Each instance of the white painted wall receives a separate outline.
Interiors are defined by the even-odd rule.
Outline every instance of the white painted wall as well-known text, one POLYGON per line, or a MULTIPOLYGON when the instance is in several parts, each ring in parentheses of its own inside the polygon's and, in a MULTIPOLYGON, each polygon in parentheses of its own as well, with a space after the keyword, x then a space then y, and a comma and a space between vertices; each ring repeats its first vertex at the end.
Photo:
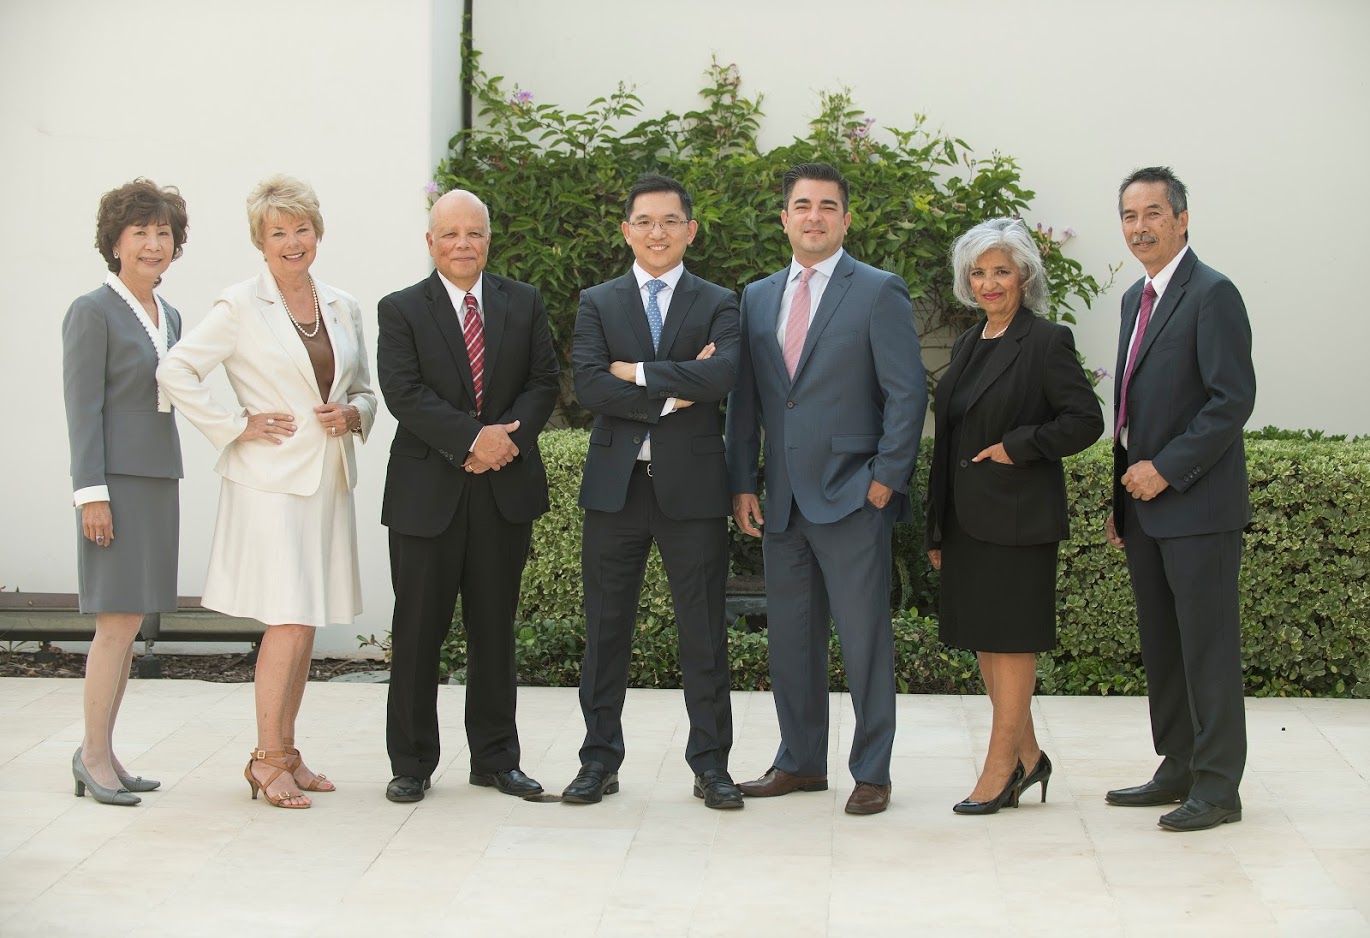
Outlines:
MULTIPOLYGON (((74 538, 61 381, 60 324, 69 302, 103 280, 103 262, 92 246, 99 194, 139 174, 180 188, 188 203, 191 232, 184 256, 168 271, 162 291, 192 328, 201 320, 219 289, 256 273, 262 263, 249 238, 243 201, 257 181, 274 172, 288 172, 312 182, 320 196, 327 230, 314 270, 319 278, 355 294, 368 314, 367 348, 374 368, 375 304, 380 297, 427 275, 425 182, 457 123, 460 5, 441 0, 365 2, 238 0, 231 4, 195 2, 144 8, 88 0, 3 1, 0 8, 0 187, 5 223, 0 226, 0 370, 7 391, 0 473, 0 585, 32 591, 75 592, 74 538), (439 62, 444 86, 434 92, 434 60, 439 62)), ((355 629, 328 628, 319 635, 320 651, 352 652, 355 633, 385 631, 392 609, 386 539, 377 519, 393 420, 382 408, 369 443, 359 449, 360 482, 356 491, 365 612, 355 629)), ((182 486, 181 593, 201 593, 218 492, 214 451, 193 427, 181 421, 187 476, 182 486)))
MULTIPOLYGON (((1370 6, 1358 0, 1156 0, 1145 7, 1088 0, 942 0, 731 2, 704 0, 660 9, 620 0, 475 0, 475 36, 485 67, 547 100, 578 107, 624 80, 635 83, 649 113, 693 108, 711 52, 740 66, 747 89, 765 94, 767 145, 804 133, 819 91, 846 85, 881 126, 906 126, 917 111, 987 154, 995 148, 1016 156, 1037 196, 1031 221, 1078 229, 1068 251, 1094 273, 1126 260, 1118 285, 1077 330, 1090 361, 1111 368, 1121 290, 1141 273, 1121 240, 1113 204, 1117 181, 1138 164, 1170 163, 1190 186, 1192 244, 1205 260, 1232 276, 1245 295, 1255 328, 1260 394, 1252 423, 1370 433, 1361 360, 1370 332, 1360 295, 1359 209, 1349 185, 1370 149, 1370 59, 1356 47, 1370 31, 1370 6)), ((320 192, 328 230, 315 270, 320 278, 354 293, 369 311, 380 296, 427 275, 423 186, 457 126, 460 0, 248 0, 142 8, 85 0, 3 0, 0 4, 0 290, 0 365, 7 401, 0 453, 0 585, 32 591, 75 591, 74 550, 60 373, 60 321, 70 300, 100 283, 104 270, 91 242, 99 193, 140 174, 181 188, 189 203, 192 235, 163 292, 194 327, 220 288, 255 273, 260 262, 247 236, 243 199, 260 177, 282 170, 310 180, 320 192)), ((386 539, 378 521, 386 452, 394 424, 384 410, 362 452, 357 494, 366 610, 356 628, 325 630, 321 650, 350 651, 354 632, 383 632, 391 612, 386 539)), ((183 426, 187 475, 183 488, 181 592, 200 593, 217 496, 214 453, 192 427, 183 426)))

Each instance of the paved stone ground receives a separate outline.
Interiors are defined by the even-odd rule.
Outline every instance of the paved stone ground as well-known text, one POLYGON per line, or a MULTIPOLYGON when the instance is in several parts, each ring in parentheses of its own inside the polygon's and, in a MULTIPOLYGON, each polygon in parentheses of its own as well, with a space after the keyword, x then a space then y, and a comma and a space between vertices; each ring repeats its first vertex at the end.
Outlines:
MULTIPOLYGON (((414 806, 385 802, 384 686, 311 684, 299 741, 311 765, 339 783, 308 811, 283 811, 250 800, 241 772, 253 742, 251 686, 190 681, 132 682, 119 729, 120 752, 134 770, 165 782, 137 808, 115 808, 72 797, 69 761, 81 735, 80 681, 0 678, 0 936, 478 935, 657 936, 1156 935, 1370 935, 1370 701, 1249 699, 1250 755, 1243 822, 1191 835, 1167 834, 1154 825, 1160 809, 1113 809, 1102 802, 1106 788, 1143 781, 1153 769, 1144 699, 1040 698, 1034 708, 1040 734, 1057 767, 1047 799, 985 818, 954 817, 949 807, 970 790, 987 733, 989 710, 983 697, 900 697, 892 807, 885 815, 857 819, 841 812, 851 784, 844 767, 853 722, 847 697, 832 696, 831 791, 749 802, 744 811, 708 812, 692 794, 682 752, 687 729, 679 691, 629 690, 622 791, 596 806, 524 802, 467 784, 462 731, 463 687, 439 689, 447 752, 428 799, 414 806)), ((574 689, 524 688, 519 694, 525 770, 556 792, 575 774, 582 727, 574 689)), ((749 778, 768 767, 777 739, 770 694, 736 693, 734 775, 749 778)))

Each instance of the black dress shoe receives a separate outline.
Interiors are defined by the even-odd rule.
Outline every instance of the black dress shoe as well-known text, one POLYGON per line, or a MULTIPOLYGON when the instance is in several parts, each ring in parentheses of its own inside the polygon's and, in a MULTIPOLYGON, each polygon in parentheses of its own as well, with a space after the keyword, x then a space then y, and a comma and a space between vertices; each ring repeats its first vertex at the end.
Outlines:
POLYGON ((544 790, 540 783, 525 774, 517 768, 487 773, 472 772, 469 777, 470 784, 483 787, 495 787, 502 793, 522 798, 540 793, 544 790))
POLYGON ((386 790, 386 796, 389 801, 400 803, 417 802, 424 799, 424 791, 431 787, 431 781, 427 778, 422 779, 411 776, 397 776, 388 783, 386 790))
POLYGON ((1185 800, 1187 792, 1166 787, 1158 783, 1154 779, 1138 786, 1108 791, 1105 800, 1110 804, 1120 806, 1149 807, 1181 802, 1185 800))
POLYGON ((615 793, 620 789, 616 772, 610 772, 604 764, 596 761, 590 761, 582 765, 579 773, 563 792, 562 801, 568 803, 587 804, 600 802, 604 795, 615 793))
POLYGON ((703 799, 706 807, 716 809, 731 809, 744 807, 742 792, 733 781, 727 771, 722 769, 709 769, 695 776, 693 787, 693 793, 695 797, 703 799))
POLYGON ((1181 832, 1204 830, 1215 827, 1221 824, 1239 822, 1242 818, 1241 807, 1226 808, 1195 798, 1189 798, 1178 808, 1162 816, 1157 823, 1166 830, 1181 832))

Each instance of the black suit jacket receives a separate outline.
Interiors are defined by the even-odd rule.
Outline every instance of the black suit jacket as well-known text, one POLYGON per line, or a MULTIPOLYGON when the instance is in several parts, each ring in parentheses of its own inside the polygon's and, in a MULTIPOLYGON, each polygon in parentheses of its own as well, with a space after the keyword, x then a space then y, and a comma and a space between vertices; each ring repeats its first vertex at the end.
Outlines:
POLYGON ((576 393, 580 404, 595 415, 580 493, 580 506, 599 511, 619 511, 624 505, 631 472, 646 433, 650 431, 654 490, 663 513, 676 520, 721 517, 731 513, 722 425, 718 404, 734 387, 739 349, 738 302, 736 294, 684 271, 671 298, 658 349, 654 351, 638 284, 631 270, 623 276, 582 291, 576 324, 573 357, 576 393), (613 361, 644 362, 645 388, 612 376, 608 367, 613 361), (661 417, 665 400, 672 397, 691 401, 695 404, 661 417), (694 357, 711 341, 717 347, 711 359, 696 361, 694 357))
POLYGON ((508 522, 529 523, 549 508, 546 474, 538 450, 538 435, 552 412, 558 392, 558 365, 540 292, 530 285, 487 273, 483 274, 485 353, 483 409, 475 410, 473 381, 459 318, 436 271, 425 280, 383 298, 378 305, 377 376, 386 404, 399 423, 391 448, 382 509, 382 523, 402 534, 433 537, 449 526, 464 488, 474 479, 461 468, 482 426, 521 421, 512 438, 520 454, 504 468, 487 473, 499 512, 508 522))
POLYGON ((935 389, 935 442, 930 476, 926 544, 931 550, 940 544, 950 479, 958 522, 967 533, 980 540, 1012 547, 1064 540, 1069 531, 1062 459, 1089 447, 1103 432, 1102 408, 1079 361, 1070 328, 1041 319, 1027 309, 1020 309, 989 355, 960 428, 960 452, 951 452, 948 404, 986 321, 982 320, 955 340, 950 365, 935 389), (1014 464, 1010 466, 987 460, 970 462, 980 451, 1000 441, 1014 464))
MULTIPOLYGON (((1169 485, 1157 498, 1134 504, 1143 530, 1152 537, 1177 537, 1242 529, 1251 518, 1242 430, 1254 407, 1256 384, 1251 355, 1251 329, 1242 297, 1229 278, 1200 262, 1191 248, 1182 259, 1152 314, 1128 388, 1128 447, 1114 446, 1114 519, 1119 535, 1123 535, 1124 499, 1130 498, 1121 484, 1122 475, 1131 464, 1148 459, 1169 485)), ((1115 424, 1132 331, 1140 310, 1145 277, 1131 286, 1123 298, 1114 405, 1115 424)))

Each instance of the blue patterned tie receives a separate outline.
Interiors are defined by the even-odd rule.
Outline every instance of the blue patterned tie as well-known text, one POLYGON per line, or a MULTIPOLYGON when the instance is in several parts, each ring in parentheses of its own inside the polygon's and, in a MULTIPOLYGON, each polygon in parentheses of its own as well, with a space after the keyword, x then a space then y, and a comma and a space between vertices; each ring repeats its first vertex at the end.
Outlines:
POLYGON ((662 280, 654 279, 647 282, 646 286, 649 293, 649 297, 646 311, 653 344, 654 352, 658 347, 663 328, 663 320, 657 297, 658 293, 667 286, 662 280))

